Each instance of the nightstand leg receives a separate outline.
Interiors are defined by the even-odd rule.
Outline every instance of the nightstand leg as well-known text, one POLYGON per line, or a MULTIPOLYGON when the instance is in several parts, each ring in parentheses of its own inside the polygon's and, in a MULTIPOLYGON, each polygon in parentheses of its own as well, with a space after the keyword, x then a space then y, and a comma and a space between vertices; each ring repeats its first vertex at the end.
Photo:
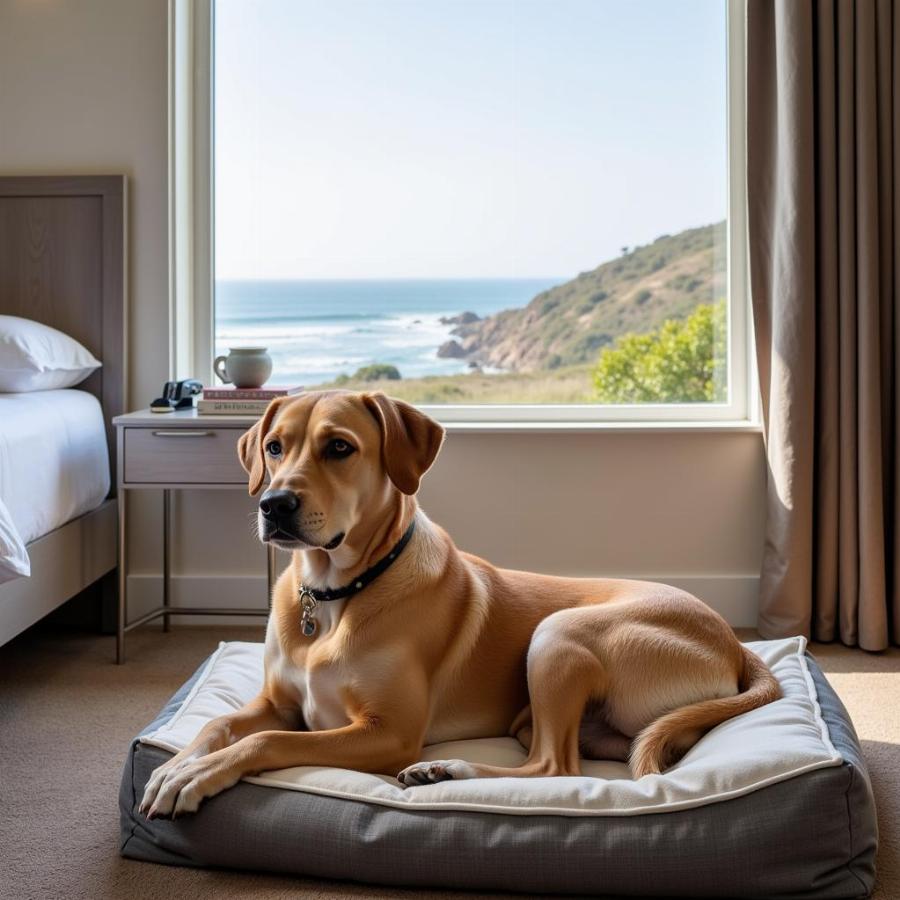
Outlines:
POLYGON ((120 487, 118 491, 117 505, 118 525, 118 599, 116 645, 116 664, 124 664, 124 645, 127 610, 126 594, 127 576, 126 512, 126 502, 127 492, 120 487))
MULTIPOLYGON (((163 494, 163 595, 162 606, 167 609, 170 605, 170 537, 171 515, 171 489, 164 489, 163 494)), ((170 618, 169 614, 163 614, 163 630, 167 633, 170 629, 170 618)))
POLYGON ((277 576, 276 569, 276 556, 277 550, 270 543, 267 547, 267 582, 268 586, 267 595, 268 608, 271 609, 272 603, 272 593, 277 576))

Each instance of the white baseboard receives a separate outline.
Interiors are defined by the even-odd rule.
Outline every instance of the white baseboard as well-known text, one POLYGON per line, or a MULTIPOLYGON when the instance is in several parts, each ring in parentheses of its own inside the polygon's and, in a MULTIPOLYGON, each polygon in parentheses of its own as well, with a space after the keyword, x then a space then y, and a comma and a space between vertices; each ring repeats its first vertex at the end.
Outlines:
MULTIPOLYGON (((171 618, 172 625, 264 625, 267 614, 267 581, 264 575, 238 575, 220 576, 199 574, 195 575, 172 575, 170 604, 174 607, 260 608, 260 618, 245 616, 176 616, 171 618)), ((130 621, 162 604, 162 576, 154 574, 129 574, 128 579, 128 617, 130 621)))
MULTIPOLYGON (((232 608, 260 606, 260 618, 240 616, 179 616, 171 618, 175 625, 204 625, 262 624, 267 613, 266 580, 265 575, 173 575, 171 580, 172 606, 179 606, 232 608)), ((629 575, 619 577, 631 577, 671 584, 698 596, 716 610, 734 627, 756 627, 759 579, 757 575, 679 575, 667 576, 629 575)), ((129 620, 159 605, 162 593, 162 576, 154 574, 134 574, 128 576, 129 620)))

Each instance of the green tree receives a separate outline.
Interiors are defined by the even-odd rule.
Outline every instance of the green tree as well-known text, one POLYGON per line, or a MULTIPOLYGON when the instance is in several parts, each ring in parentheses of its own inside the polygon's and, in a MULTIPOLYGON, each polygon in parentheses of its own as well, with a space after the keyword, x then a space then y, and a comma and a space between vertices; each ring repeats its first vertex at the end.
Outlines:
POLYGON ((667 320, 656 330, 643 334, 626 334, 618 338, 614 345, 602 351, 593 373, 595 399, 602 403, 676 403, 721 402, 726 399, 726 309, 724 301, 697 306, 690 316, 682 320, 667 320))

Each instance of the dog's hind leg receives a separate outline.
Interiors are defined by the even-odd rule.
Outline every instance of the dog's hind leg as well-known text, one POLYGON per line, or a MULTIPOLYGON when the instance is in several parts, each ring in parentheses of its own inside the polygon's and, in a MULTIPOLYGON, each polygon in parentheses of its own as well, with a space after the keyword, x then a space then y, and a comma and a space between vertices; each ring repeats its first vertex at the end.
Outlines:
MULTIPOLYGON (((579 753, 582 759, 628 762, 634 738, 626 736, 607 723, 601 708, 589 703, 579 728, 579 753)), ((528 715, 523 722, 521 718, 517 718, 510 730, 510 734, 516 738, 526 751, 530 750, 533 739, 533 729, 529 706, 528 715)))
MULTIPOLYGON (((496 777, 532 777, 580 774, 579 735, 583 714, 590 701, 602 701, 608 677, 598 657, 585 642, 583 629, 576 627, 573 615, 577 610, 565 610, 549 616, 534 632, 528 654, 528 685, 531 704, 531 737, 528 757, 520 767, 502 767, 474 764, 461 760, 446 760, 417 763, 400 772, 399 780, 408 787, 453 779, 496 777)), ((523 743, 528 739, 527 723, 520 715, 514 725, 521 724, 515 733, 523 743)))
POLYGON ((589 708, 581 723, 579 734, 579 751, 582 758, 594 760, 608 760, 628 762, 634 738, 626 736, 611 726, 605 719, 602 708, 589 708))

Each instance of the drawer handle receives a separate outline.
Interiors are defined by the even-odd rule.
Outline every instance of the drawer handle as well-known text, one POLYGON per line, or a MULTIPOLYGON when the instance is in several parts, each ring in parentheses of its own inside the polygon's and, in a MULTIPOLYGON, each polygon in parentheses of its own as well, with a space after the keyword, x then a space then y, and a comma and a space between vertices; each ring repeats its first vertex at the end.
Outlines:
POLYGON ((179 429, 171 431, 152 431, 153 436, 164 437, 192 438, 215 436, 213 431, 192 431, 179 429))

